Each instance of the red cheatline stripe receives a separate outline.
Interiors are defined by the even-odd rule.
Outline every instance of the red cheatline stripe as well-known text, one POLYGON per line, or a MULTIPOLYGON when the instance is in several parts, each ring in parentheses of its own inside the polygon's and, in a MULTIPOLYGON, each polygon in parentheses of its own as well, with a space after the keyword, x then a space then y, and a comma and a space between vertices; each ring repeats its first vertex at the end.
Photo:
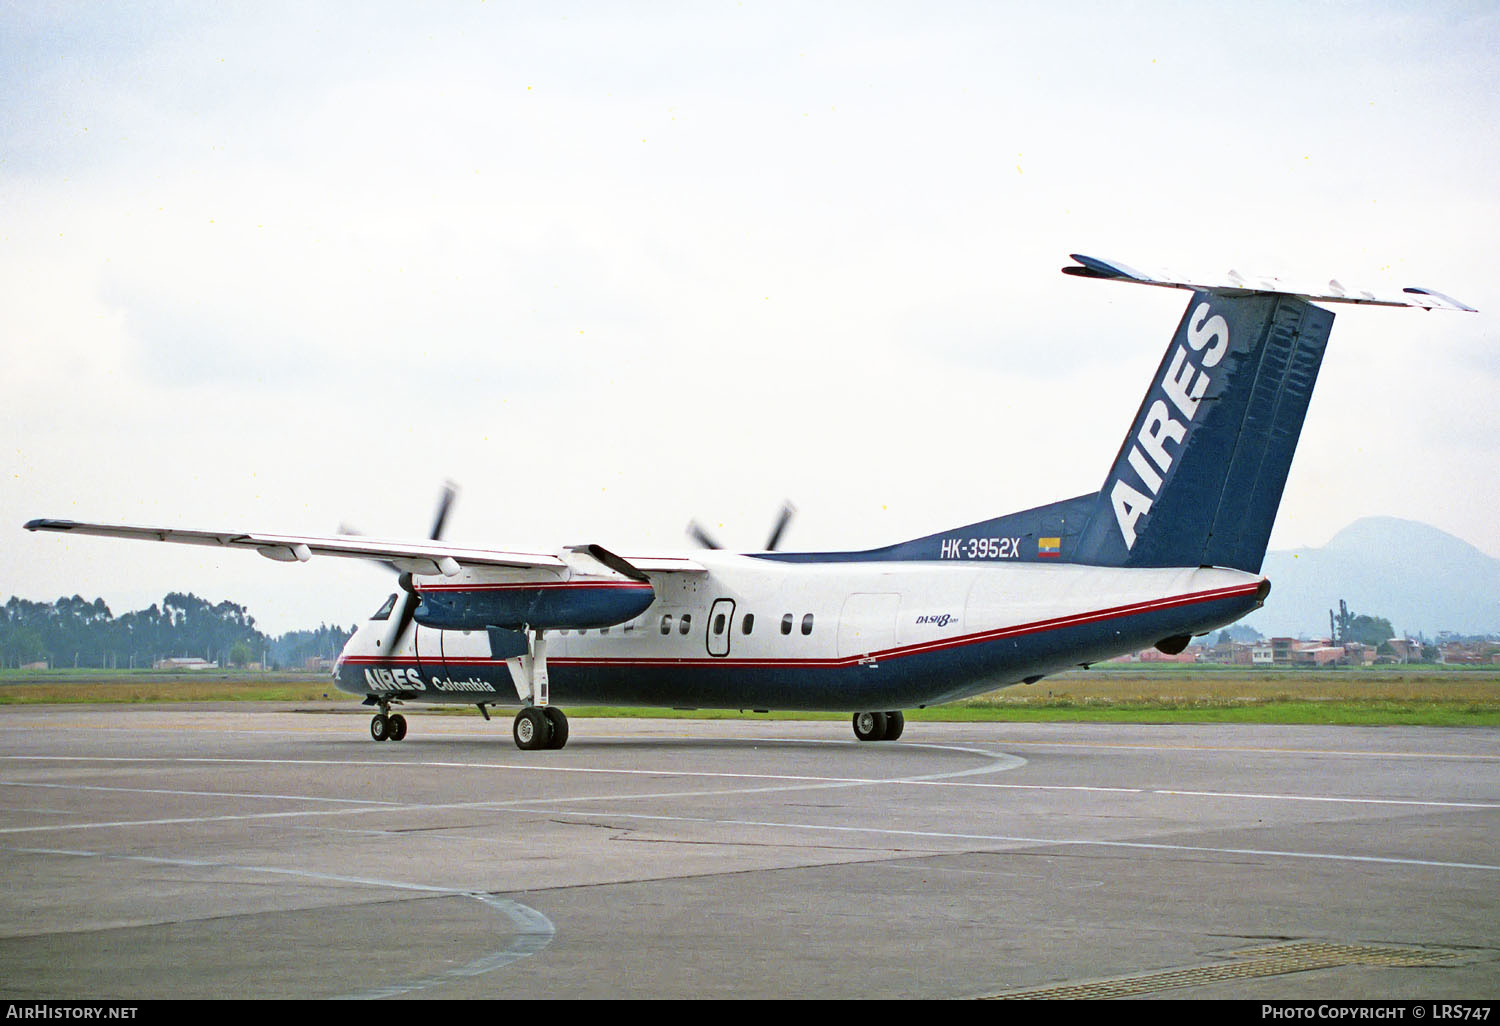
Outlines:
MULTIPOLYGON (((554 658, 548 660, 550 666, 659 666, 690 667, 730 665, 739 668, 794 667, 819 667, 834 668, 857 665, 866 660, 888 660, 1102 621, 1254 594, 1261 584, 1257 583, 1109 608, 966 635, 846 657, 797 659, 717 657, 672 658, 668 657, 554 658)), ((455 657, 443 659, 446 666, 472 666, 501 665, 504 660, 487 657, 455 657)), ((350 656, 343 661, 349 665, 378 665, 412 662, 410 658, 350 656)))
POLYGON ((641 582, 525 582, 521 583, 458 584, 451 585, 433 584, 416 586, 417 591, 450 592, 516 590, 547 589, 637 589, 652 590, 652 584, 641 582))

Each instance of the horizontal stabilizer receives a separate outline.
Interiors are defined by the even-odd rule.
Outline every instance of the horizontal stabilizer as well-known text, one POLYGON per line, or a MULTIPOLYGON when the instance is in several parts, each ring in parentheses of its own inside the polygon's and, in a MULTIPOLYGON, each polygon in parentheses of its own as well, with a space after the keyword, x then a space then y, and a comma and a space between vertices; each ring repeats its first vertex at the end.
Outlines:
POLYGON ((1119 262, 1072 253, 1079 266, 1064 267, 1062 272, 1075 276, 1128 282, 1206 292, 1233 297, 1264 293, 1288 295, 1315 302, 1387 306, 1398 306, 1476 312, 1474 308, 1434 290, 1411 287, 1404 288, 1401 294, 1380 296, 1369 291, 1347 287, 1333 279, 1321 286, 1306 287, 1308 283, 1296 283, 1269 276, 1245 275, 1233 270, 1219 278, 1181 275, 1164 269, 1141 270, 1119 262))

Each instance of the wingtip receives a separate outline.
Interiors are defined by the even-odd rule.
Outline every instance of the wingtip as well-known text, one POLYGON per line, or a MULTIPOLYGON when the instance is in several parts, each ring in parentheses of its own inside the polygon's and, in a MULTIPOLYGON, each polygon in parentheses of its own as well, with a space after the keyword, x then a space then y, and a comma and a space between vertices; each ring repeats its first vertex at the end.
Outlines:
POLYGON ((1403 293, 1428 297, 1436 301, 1434 305, 1466 312, 1478 312, 1477 309, 1438 291, 1419 287, 1404 287, 1403 293))

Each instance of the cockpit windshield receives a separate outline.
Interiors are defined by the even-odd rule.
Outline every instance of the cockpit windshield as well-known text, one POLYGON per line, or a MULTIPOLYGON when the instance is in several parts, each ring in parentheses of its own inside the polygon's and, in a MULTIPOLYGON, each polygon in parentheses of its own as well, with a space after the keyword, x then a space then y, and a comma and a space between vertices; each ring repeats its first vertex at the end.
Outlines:
POLYGON ((398 596, 392 593, 376 613, 371 618, 372 620, 379 621, 387 620, 393 611, 398 596))

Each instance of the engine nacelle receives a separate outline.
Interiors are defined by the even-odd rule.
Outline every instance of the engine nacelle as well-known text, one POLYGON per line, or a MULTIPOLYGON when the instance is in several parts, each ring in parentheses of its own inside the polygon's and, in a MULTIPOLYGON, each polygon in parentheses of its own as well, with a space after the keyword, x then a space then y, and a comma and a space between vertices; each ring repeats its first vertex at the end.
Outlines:
POLYGON ((415 621, 422 626, 446 630, 471 630, 497 627, 512 630, 543 630, 600 628, 627 622, 642 614, 656 598, 651 583, 631 581, 577 580, 565 582, 445 585, 417 586, 420 602, 415 612, 415 621))

